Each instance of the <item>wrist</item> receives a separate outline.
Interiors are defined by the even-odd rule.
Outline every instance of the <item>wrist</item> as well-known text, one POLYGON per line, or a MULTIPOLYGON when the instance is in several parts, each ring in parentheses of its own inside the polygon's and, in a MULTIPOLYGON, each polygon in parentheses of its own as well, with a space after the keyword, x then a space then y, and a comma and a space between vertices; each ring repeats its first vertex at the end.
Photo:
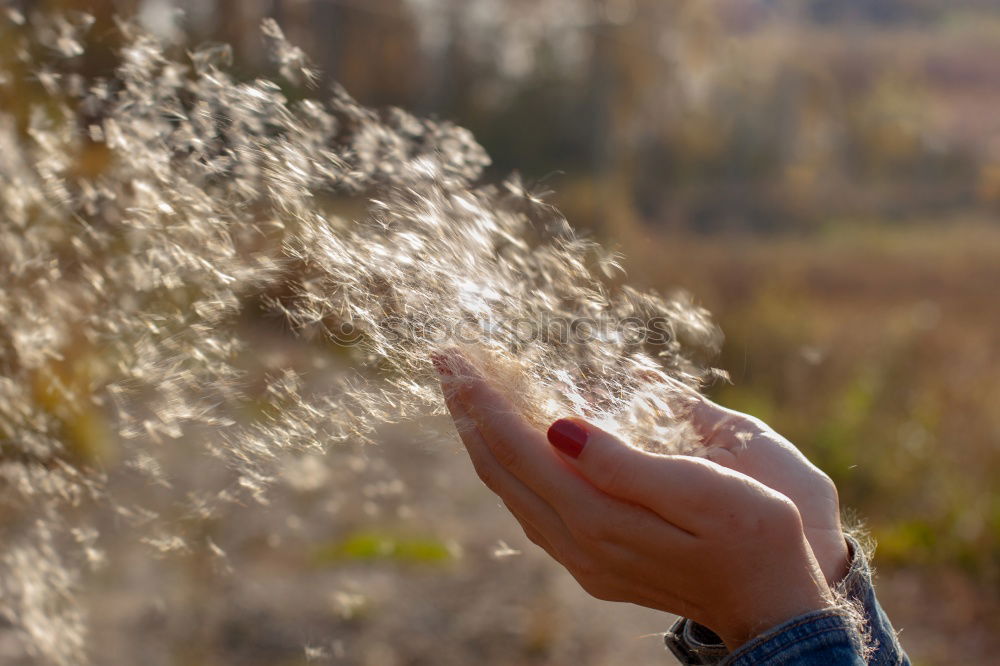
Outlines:
POLYGON ((835 608, 834 595, 811 551, 806 546, 805 559, 800 567, 788 567, 783 572, 783 576, 778 581, 769 581, 763 589, 759 588, 745 595, 743 602, 727 604, 726 618, 713 627, 731 652, 766 631, 799 616, 818 611, 835 608))
POLYGON ((833 608, 833 601, 828 589, 825 595, 816 587, 815 594, 788 596, 762 610, 748 622, 745 616, 732 624, 719 629, 717 633, 729 651, 733 652, 759 635, 773 628, 803 615, 833 608))

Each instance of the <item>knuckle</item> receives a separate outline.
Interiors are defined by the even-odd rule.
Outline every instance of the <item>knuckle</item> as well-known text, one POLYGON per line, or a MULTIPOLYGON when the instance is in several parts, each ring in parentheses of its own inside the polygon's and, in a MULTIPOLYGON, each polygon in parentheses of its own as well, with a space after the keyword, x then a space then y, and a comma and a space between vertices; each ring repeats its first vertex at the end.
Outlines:
POLYGON ((518 518, 522 530, 528 540, 533 544, 541 549, 558 562, 561 562, 558 552, 553 548, 551 543, 537 530, 528 523, 518 518))
POLYGON ((776 523, 785 526, 789 526, 796 530, 801 530, 801 516, 797 507, 792 500, 784 496, 780 496, 774 500, 772 507, 775 517, 776 523))
POLYGON ((501 501, 508 511, 522 527, 526 533, 530 526, 530 522, 527 522, 523 508, 515 501, 510 497, 500 496, 501 501))
POLYGON ((589 581, 584 582, 580 582, 581 587, 591 596, 599 600, 607 601, 611 601, 605 589, 589 581))
POLYGON ((752 434, 765 434, 773 436, 777 436, 777 433, 766 423, 758 417, 750 415, 744 415, 744 423, 742 429, 744 431, 748 431, 752 434))
POLYGON ((774 536, 795 535, 801 533, 802 529, 801 517, 795 504, 789 498, 779 495, 769 497, 762 508, 751 518, 745 518, 745 526, 756 532, 774 536))
POLYGON ((839 493, 835 484, 830 476, 820 470, 818 478, 815 484, 819 493, 824 493, 833 499, 834 506, 839 506, 839 493))
POLYGON ((698 458, 678 458, 675 463, 678 467, 678 480, 683 480, 684 484, 683 493, 685 505, 692 511, 703 511, 714 503, 714 497, 711 489, 715 487, 716 470, 712 468, 712 463, 698 458))
POLYGON ((610 456, 596 467, 598 484, 602 487, 609 490, 624 489, 629 489, 633 487, 635 482, 635 471, 623 456, 610 456))
POLYGON ((591 596, 599 600, 612 602, 622 600, 622 598, 613 585, 611 585, 606 576, 600 575, 593 575, 582 580, 578 578, 578 582, 585 591, 591 596))
POLYGON ((600 568, 592 558, 580 553, 566 553, 562 560, 563 564, 578 581, 582 585, 597 578, 600 573, 600 568))
POLYGON ((547 542, 543 539, 539 533, 522 522, 521 524, 522 530, 529 541, 535 545, 541 547, 546 548, 547 542))
POLYGON ((482 482, 488 489, 497 494, 499 494, 499 485, 495 474, 485 465, 481 464, 477 464, 475 468, 477 475, 482 482))
POLYGON ((517 470, 520 465, 520 457, 514 447, 504 438, 496 438, 491 443, 491 450, 498 463, 509 470, 517 470))
POLYGON ((608 541, 609 531, 602 521, 584 518, 572 521, 568 526, 574 537, 583 545, 591 549, 608 541))

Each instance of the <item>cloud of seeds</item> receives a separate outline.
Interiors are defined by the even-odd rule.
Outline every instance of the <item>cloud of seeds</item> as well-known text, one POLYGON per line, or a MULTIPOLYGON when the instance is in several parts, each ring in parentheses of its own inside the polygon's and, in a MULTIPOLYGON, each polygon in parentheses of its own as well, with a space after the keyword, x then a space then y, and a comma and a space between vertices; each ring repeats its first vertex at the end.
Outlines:
POLYGON ((696 391, 722 338, 706 313, 681 295, 666 298, 625 286, 614 255, 576 234, 560 213, 513 176, 499 183, 483 180, 488 157, 469 132, 452 124, 417 118, 399 109, 365 109, 340 89, 320 95, 309 85, 317 78, 302 51, 286 42, 276 22, 264 22, 263 38, 276 68, 271 79, 240 80, 231 73, 229 48, 216 45, 185 53, 122 21, 117 66, 104 77, 86 77, 77 67, 92 20, 84 14, 25 16, 10 10, 0 23, 0 232, 0 615, 18 628, 34 655, 56 665, 84 662, 86 617, 73 595, 82 574, 105 561, 92 516, 95 506, 112 512, 154 549, 168 554, 188 547, 185 530, 149 505, 112 496, 108 479, 132 475, 199 518, 224 516, 227 503, 266 496, 290 453, 325 453, 345 442, 375 441, 378 425, 444 412, 430 353, 460 346, 509 389, 526 415, 540 425, 571 413, 601 422, 640 446, 670 451, 688 450, 681 398, 696 391), (174 446, 193 462, 212 460, 228 472, 221 487, 173 477, 163 458, 174 446), (337 361, 322 374, 267 351, 262 326, 303 355, 323 354, 337 361))

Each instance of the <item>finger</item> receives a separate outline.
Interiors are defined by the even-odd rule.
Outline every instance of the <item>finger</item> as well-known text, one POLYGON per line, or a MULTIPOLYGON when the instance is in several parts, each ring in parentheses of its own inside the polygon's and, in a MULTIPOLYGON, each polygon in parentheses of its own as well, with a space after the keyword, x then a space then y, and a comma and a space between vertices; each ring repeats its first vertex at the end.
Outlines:
POLYGON ((521 516, 508 504, 504 502, 505 506, 517 521, 528 540, 543 550, 548 555, 557 562, 561 562, 559 553, 551 543, 548 538, 529 521, 521 516))
POLYGON ((550 504, 563 517, 593 500, 592 489, 561 461, 548 445, 542 432, 527 422, 507 397, 491 385, 474 365, 456 351, 446 356, 447 369, 451 372, 442 378, 449 401, 463 404, 465 414, 474 422, 490 452, 502 467, 550 504))
MULTIPOLYGON (((470 416, 474 418, 489 443, 490 436, 496 439, 522 440, 528 442, 543 442, 544 438, 539 430, 526 421, 514 405, 503 392, 496 389, 468 359, 456 352, 448 355, 448 365, 454 374, 449 376, 451 389, 457 398, 466 404, 470 416)), ((535 450, 543 452, 547 456, 551 457, 545 446, 533 446, 535 450)))
MULTIPOLYGON (((565 542, 557 546, 552 544, 545 535, 519 516, 513 508, 508 506, 530 541, 541 548, 553 559, 560 564, 593 596, 610 601, 626 601, 669 612, 679 613, 691 610, 691 604, 685 602, 692 577, 671 569, 674 576, 664 575, 664 567, 671 567, 671 551, 666 549, 655 550, 651 558, 649 554, 638 555, 623 549, 615 553, 614 557, 595 558, 594 554, 574 541, 565 542), (671 593, 659 588, 656 595, 650 593, 648 580, 670 580, 671 593)), ((649 537, 648 531, 642 537, 649 537)))
POLYGON ((497 494, 529 535, 528 527, 545 543, 539 543, 550 555, 559 560, 558 552, 567 550, 572 539, 569 531, 556 511, 537 495, 502 467, 493 457, 474 421, 469 416, 466 407, 456 397, 446 394, 446 403, 459 431, 460 436, 479 477, 490 490, 497 494))
MULTIPOLYGON (((510 470, 511 466, 522 471, 524 466, 511 463, 511 452, 502 452, 510 445, 506 442, 497 442, 490 446, 490 438, 484 436, 477 420, 470 417, 472 407, 460 398, 458 392, 447 387, 455 375, 446 372, 441 380, 445 386, 446 402, 456 421, 463 423, 463 439, 479 475, 501 497, 520 522, 533 525, 551 544, 550 554, 565 565, 570 560, 579 560, 580 551, 597 552, 620 559, 628 552, 648 552, 653 544, 660 554, 681 545, 682 537, 690 537, 684 532, 664 523, 661 517, 648 509, 614 499, 599 491, 563 463, 547 443, 536 444, 534 449, 547 457, 538 464, 559 473, 564 490, 557 494, 555 503, 522 482, 510 470), (506 465, 491 454, 499 448, 508 461, 506 465)), ((455 368, 458 372, 469 373, 468 369, 455 368)))
POLYGON ((566 525, 555 510, 507 471, 494 459, 474 422, 467 414, 467 408, 459 401, 453 397, 445 399, 456 421, 462 420, 468 424, 461 435, 478 475, 490 489, 499 496, 508 510, 519 523, 526 536, 557 562, 569 570, 576 571, 580 569, 580 563, 588 560, 588 556, 574 534, 566 525))
POLYGON ((649 453, 629 446, 613 435, 579 419, 560 419, 549 428, 547 435, 554 448, 585 478, 602 491, 610 495, 648 508, 669 523, 690 534, 699 534, 707 527, 718 523, 719 512, 739 505, 753 480, 704 459, 686 456, 668 456, 649 453))
POLYGON ((724 466, 730 466, 768 485, 781 484, 781 472, 785 467, 776 463, 780 462, 789 465, 815 467, 799 449, 759 419, 743 413, 728 409, 701 397, 691 413, 692 423, 707 448, 705 456, 710 460, 724 466), (750 447, 756 450, 766 449, 769 453, 756 461, 742 454, 750 447))
POLYGON ((457 421, 468 424, 463 430, 463 440, 480 475, 501 497, 508 509, 519 522, 527 537, 563 566, 596 597, 617 600, 627 600, 661 610, 684 612, 692 607, 679 596, 666 596, 661 590, 655 597, 649 596, 643 586, 631 584, 638 572, 644 580, 672 578, 671 587, 682 591, 688 578, 680 567, 676 571, 670 564, 675 558, 686 560, 695 537, 667 523, 648 509, 612 499, 603 495, 584 482, 589 503, 577 507, 586 520, 575 519, 569 527, 554 509, 492 459, 488 445, 474 420, 469 417, 469 408, 453 391, 446 391, 448 407, 457 421), (677 576, 665 575, 664 566, 677 576))
POLYGON ((732 449, 745 445, 752 437, 763 432, 765 428, 759 420, 746 414, 726 408, 704 397, 699 397, 689 414, 690 421, 705 446, 732 449))

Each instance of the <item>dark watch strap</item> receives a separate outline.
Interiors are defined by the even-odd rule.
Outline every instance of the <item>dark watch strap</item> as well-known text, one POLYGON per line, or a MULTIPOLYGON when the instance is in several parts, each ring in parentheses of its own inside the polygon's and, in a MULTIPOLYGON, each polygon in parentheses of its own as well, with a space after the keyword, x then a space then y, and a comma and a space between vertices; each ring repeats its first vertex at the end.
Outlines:
POLYGON ((665 645, 681 664, 699 666, 705 666, 717 664, 728 654, 728 650, 720 638, 709 629, 686 618, 679 618, 664 635, 665 645))

